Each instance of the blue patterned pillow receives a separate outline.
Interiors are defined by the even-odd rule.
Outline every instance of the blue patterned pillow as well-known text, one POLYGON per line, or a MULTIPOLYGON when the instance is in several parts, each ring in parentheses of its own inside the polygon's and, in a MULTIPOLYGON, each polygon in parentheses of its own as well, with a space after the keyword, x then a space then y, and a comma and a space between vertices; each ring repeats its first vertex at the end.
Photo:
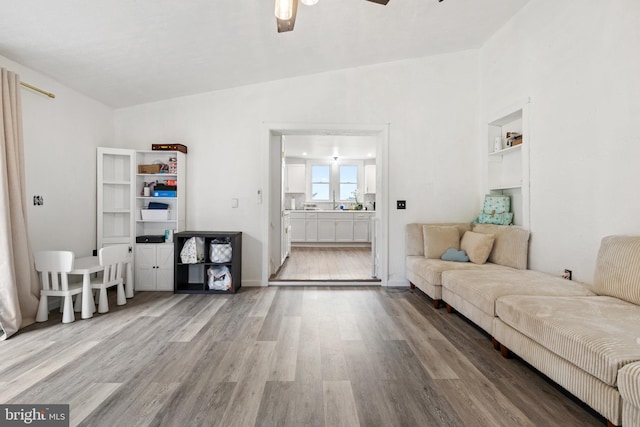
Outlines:
POLYGON ((464 250, 457 250, 453 248, 450 248, 442 255, 441 259, 445 261, 464 262, 469 262, 469 259, 464 250))

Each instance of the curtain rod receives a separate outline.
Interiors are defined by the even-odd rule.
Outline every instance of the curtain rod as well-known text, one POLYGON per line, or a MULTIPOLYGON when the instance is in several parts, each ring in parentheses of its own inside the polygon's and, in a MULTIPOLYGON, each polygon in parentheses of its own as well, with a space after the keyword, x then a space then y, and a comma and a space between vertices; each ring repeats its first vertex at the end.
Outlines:
POLYGON ((20 82, 21 85, 27 88, 35 91, 47 96, 51 98, 55 98, 55 94, 51 93, 29 84, 24 82, 20 82))

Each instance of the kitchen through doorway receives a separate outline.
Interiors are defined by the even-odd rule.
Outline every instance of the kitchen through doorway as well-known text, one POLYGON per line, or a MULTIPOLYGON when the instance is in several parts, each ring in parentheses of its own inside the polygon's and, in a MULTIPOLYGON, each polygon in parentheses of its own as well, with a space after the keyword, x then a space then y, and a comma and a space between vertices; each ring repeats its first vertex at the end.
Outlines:
POLYGON ((269 277, 269 284, 309 284, 318 282, 343 285, 347 282, 357 284, 381 283, 380 252, 380 221, 382 214, 378 209, 378 183, 382 182, 378 167, 383 150, 380 133, 363 132, 325 131, 320 133, 304 132, 293 132, 279 135, 280 153, 278 165, 272 164, 273 175, 279 175, 279 180, 280 256, 269 277))
POLYGON ((264 228, 267 244, 263 248, 263 283, 269 285, 324 284, 333 285, 360 284, 373 284, 388 285, 388 206, 387 194, 389 124, 334 124, 264 123, 267 139, 263 156, 265 160, 264 187, 258 189, 259 204, 264 199, 265 217, 264 228))

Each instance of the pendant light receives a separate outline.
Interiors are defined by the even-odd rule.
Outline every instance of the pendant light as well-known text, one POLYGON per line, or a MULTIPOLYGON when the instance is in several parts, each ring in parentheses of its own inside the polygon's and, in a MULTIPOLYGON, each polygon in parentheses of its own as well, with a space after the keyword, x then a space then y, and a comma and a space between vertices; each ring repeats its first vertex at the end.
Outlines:
POLYGON ((291 19, 293 15, 293 0, 275 0, 275 15, 279 20, 287 21, 291 19))
POLYGON ((318 0, 301 0, 302 3, 308 6, 312 6, 318 3, 318 0))

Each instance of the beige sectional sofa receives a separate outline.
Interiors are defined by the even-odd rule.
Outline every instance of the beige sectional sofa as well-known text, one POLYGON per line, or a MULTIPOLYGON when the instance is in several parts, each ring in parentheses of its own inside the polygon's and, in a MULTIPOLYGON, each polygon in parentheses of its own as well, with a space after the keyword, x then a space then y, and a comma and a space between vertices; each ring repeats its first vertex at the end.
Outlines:
MULTIPOLYGON (((420 241, 418 233, 423 224, 410 224, 407 228, 407 275, 410 281, 435 300, 441 299, 490 334, 496 347, 506 356, 512 351, 603 415, 611 425, 640 426, 640 237, 612 236, 603 239, 597 260, 595 279, 592 287, 530 270, 514 268, 512 263, 501 258, 507 240, 511 258, 516 253, 522 254, 522 231, 515 227, 475 226, 472 231, 496 235, 496 240, 488 264, 474 265, 430 259, 420 260, 420 241)), ((470 229, 458 224, 462 234, 470 229)), ((428 241, 422 257, 428 250, 428 241)))
POLYGON ((544 295, 552 297, 575 297, 594 296, 595 294, 581 283, 571 281, 532 270, 507 270, 498 272, 490 271, 462 272, 444 272, 442 280, 443 285, 442 290, 443 299, 446 303, 450 312, 452 307, 479 326, 492 336, 494 336, 494 320, 496 316, 496 303, 501 297, 511 295, 544 295))
POLYGON ((640 426, 638 389, 640 385, 634 362, 640 361, 640 237, 610 236, 602 240, 596 263, 593 290, 597 295, 586 297, 560 297, 511 295, 499 298, 496 302, 496 317, 494 321, 493 336, 504 347, 512 351, 582 400, 601 414, 613 425, 640 426))
POLYGON ((487 263, 480 265, 471 262, 465 263, 441 260, 439 255, 429 258, 425 256, 425 250, 429 242, 425 246, 424 231, 425 227, 448 227, 453 226, 457 228, 461 240, 466 231, 473 231, 488 233, 493 230, 495 226, 476 225, 473 229, 471 223, 457 223, 435 224, 412 223, 406 226, 406 275, 411 287, 417 287, 433 300, 434 306, 438 309, 442 296, 442 272, 456 270, 508 270, 512 268, 521 269, 526 269, 527 261, 527 252, 529 234, 527 230, 518 229, 517 235, 506 236, 502 239, 498 238, 494 242, 494 247, 487 263), (519 238, 520 242, 514 243, 515 237, 519 238))

